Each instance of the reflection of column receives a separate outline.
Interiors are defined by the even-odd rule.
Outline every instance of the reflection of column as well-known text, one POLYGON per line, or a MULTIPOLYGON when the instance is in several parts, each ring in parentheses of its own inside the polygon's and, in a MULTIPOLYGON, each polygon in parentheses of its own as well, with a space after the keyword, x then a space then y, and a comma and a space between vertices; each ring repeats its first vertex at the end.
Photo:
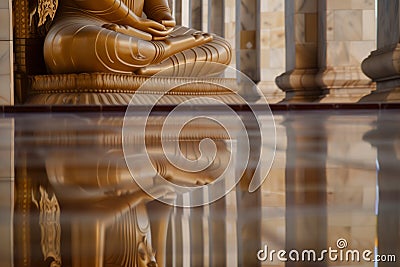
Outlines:
MULTIPOLYGON (((286 251, 290 251, 294 249, 302 251, 308 249, 313 249, 320 251, 326 248, 327 241, 326 172, 326 137, 324 125, 320 125, 323 119, 311 120, 307 123, 297 121, 295 115, 286 121, 287 129, 287 156, 286 179, 286 251)), ((307 262, 288 262, 286 266, 326 266, 326 262, 319 262, 315 263, 307 262)))
MULTIPOLYGON (((379 167, 378 172, 379 204, 378 209, 378 251, 380 255, 396 255, 397 262, 400 259, 400 241, 399 237, 400 231, 400 185, 398 177, 400 172, 400 134, 399 136, 400 129, 398 122, 399 116, 388 113, 383 113, 378 118, 377 125, 377 129, 369 132, 363 137, 377 148, 377 157, 379 167)), ((399 266, 396 262, 387 262, 383 266, 399 266)))
POLYGON ((260 13, 260 22, 259 26, 260 36, 260 76, 260 80, 258 86, 266 97, 269 103, 276 103, 283 99, 285 95, 283 91, 276 86, 275 79, 278 75, 285 71, 285 11, 284 13, 285 4, 285 0, 280 0, 278 1, 261 1, 260 13))
POLYGON ((254 172, 254 169, 246 172, 240 183, 238 188, 236 191, 237 211, 238 217, 237 233, 238 237, 237 241, 238 245, 238 266, 261 266, 256 256, 256 252, 260 249, 261 245, 261 189, 249 194, 248 190, 250 178, 254 172))
POLYGON ((1 249, 0 252, 0 266, 9 267, 14 266, 13 255, 14 246, 13 245, 13 224, 14 202, 14 150, 13 152, 14 144, 14 136, 13 119, 0 119, 0 159, 1 157, 0 166, 0 237, 1 235, 0 244, 1 249))
POLYGON ((363 73, 361 69, 361 62, 371 50, 375 48, 375 0, 370 0, 360 1, 356 0, 338 1, 325 0, 318 2, 319 14, 319 57, 319 65, 320 71, 316 78, 319 86, 327 93, 326 97, 320 101, 325 102, 356 102, 362 97, 368 94, 375 89, 375 84, 367 77, 363 73))
POLYGON ((261 248, 261 232, 262 212, 261 208, 262 204, 261 199, 261 188, 252 193, 248 191, 251 180, 260 179, 260 173, 256 173, 256 166, 261 156, 261 145, 267 145, 262 143, 261 136, 262 132, 260 132, 256 121, 250 116, 244 115, 242 119, 244 122, 249 134, 250 148, 248 161, 243 157, 242 152, 238 150, 237 162, 242 162, 247 161, 248 165, 242 176, 240 181, 236 188, 236 198, 238 219, 237 224, 238 262, 238 266, 260 266, 261 264, 257 258, 255 253, 261 248))
POLYGON ((1 1, 0 8, 0 15, 2 23, 1 22, 0 29, 0 84, 2 85, 0 89, 0 105, 14 105, 13 73, 13 50, 12 17, 12 9, 11 0, 7 0, 5 1, 1 1))
POLYGON ((315 75, 318 71, 318 62, 317 58, 318 52, 318 25, 317 14, 318 8, 317 1, 295 0, 285 0, 285 7, 286 53, 286 72, 276 79, 277 85, 286 92, 286 96, 285 100, 289 101, 311 101, 320 99, 321 91, 315 80, 315 75))
POLYGON ((399 41, 400 37, 400 22, 399 18, 400 10, 400 5, 398 0, 378 0, 378 31, 377 50, 373 51, 368 58, 364 61, 362 66, 364 73, 377 82, 377 90, 370 95, 363 99, 363 101, 396 101, 400 100, 399 90, 400 82, 400 67, 399 63, 400 59, 400 45, 399 41))
POLYGON ((337 240, 345 238, 349 243, 348 248, 360 250, 358 251, 370 250, 374 248, 376 233, 376 217, 375 213, 376 197, 376 149, 371 148, 371 145, 362 138, 364 134, 374 128, 378 112, 370 111, 367 116, 360 116, 360 114, 343 112, 333 114, 326 120, 327 146, 327 182, 328 194, 327 198, 328 214, 328 247, 336 248, 337 240), (358 120, 357 126, 347 122, 358 120))
MULTIPOLYGON (((210 219, 209 223, 210 233, 210 266, 226 266, 226 226, 225 222, 226 218, 226 206, 225 199, 223 198, 209 205, 210 213, 210 219)), ((234 258, 238 255, 233 255, 234 258)))

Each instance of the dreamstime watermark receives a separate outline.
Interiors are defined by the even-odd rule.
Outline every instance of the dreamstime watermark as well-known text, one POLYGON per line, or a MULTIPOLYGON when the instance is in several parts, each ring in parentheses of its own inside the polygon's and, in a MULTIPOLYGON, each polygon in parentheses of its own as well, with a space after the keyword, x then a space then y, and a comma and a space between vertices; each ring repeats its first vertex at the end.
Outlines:
POLYGON ((397 262, 396 255, 380 255, 375 253, 371 250, 363 250, 349 249, 347 240, 342 238, 337 240, 335 249, 332 247, 319 251, 313 249, 309 249, 300 251, 295 249, 289 251, 285 250, 270 250, 267 244, 262 249, 257 252, 257 259, 263 262, 267 261, 272 262, 276 261, 285 262, 323 262, 327 261, 336 262, 397 262))
POLYGON ((125 114, 123 129, 123 148, 125 160, 133 179, 147 194, 167 204, 182 207, 196 207, 211 203, 226 195, 244 177, 249 180, 248 191, 253 192, 258 189, 266 178, 272 164, 275 153, 275 125, 272 113, 266 100, 261 92, 251 79, 236 69, 212 63, 198 65, 187 64, 163 71, 148 79, 134 94, 125 114), (200 73, 215 73, 225 68, 224 78, 215 77, 201 78, 184 78, 174 74, 178 70, 188 72, 195 70, 200 73), (165 105, 173 108, 161 114, 154 111, 165 105))

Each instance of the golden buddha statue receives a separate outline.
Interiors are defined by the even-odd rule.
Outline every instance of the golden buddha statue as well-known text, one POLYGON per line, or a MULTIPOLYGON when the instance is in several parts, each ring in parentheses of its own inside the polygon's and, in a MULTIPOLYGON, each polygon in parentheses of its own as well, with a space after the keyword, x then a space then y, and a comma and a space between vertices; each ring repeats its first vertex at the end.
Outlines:
POLYGON ((153 75, 162 70, 171 68, 176 76, 201 76, 204 72, 213 74, 223 71, 223 69, 202 70, 205 62, 219 63, 226 65, 230 63, 231 57, 231 49, 229 43, 220 37, 181 26, 177 26, 168 5, 168 0, 62 0, 59 4, 56 16, 45 40, 44 49, 45 62, 50 71, 55 74, 72 73, 85 73, 102 72, 147 75, 153 75), (190 69, 177 67, 179 64, 192 63, 190 69))

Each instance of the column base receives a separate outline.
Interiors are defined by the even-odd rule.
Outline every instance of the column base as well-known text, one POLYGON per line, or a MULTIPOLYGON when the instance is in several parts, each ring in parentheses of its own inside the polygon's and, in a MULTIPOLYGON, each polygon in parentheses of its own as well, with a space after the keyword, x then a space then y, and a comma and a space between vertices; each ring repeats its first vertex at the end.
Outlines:
POLYGON ((317 84, 326 92, 326 96, 319 102, 323 103, 353 103, 357 102, 365 96, 369 94, 376 89, 376 84, 363 73, 360 67, 349 66, 347 67, 330 67, 320 71, 316 76, 317 84))
POLYGON ((377 83, 377 90, 362 99, 361 102, 400 102, 400 43, 392 46, 373 51, 368 58, 363 61, 362 66, 363 72, 369 77, 377 83))
POLYGON ((369 94, 376 89, 376 84, 369 79, 360 69, 362 68, 350 66, 348 67, 330 67, 322 70, 314 69, 297 69, 283 74, 276 79, 277 85, 287 94, 283 102, 309 102, 332 103, 353 103, 357 102, 365 96, 369 94))
POLYGON ((316 102, 320 100, 324 95, 323 90, 319 86, 315 79, 318 69, 296 69, 291 71, 284 73, 276 78, 276 83, 286 94, 284 102, 316 102))

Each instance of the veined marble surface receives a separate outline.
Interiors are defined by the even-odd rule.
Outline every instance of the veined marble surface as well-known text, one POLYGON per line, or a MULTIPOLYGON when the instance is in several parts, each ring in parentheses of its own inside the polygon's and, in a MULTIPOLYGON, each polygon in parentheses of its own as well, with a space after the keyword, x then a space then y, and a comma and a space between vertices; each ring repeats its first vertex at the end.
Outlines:
POLYGON ((13 84, 13 48, 12 19, 11 11, 12 7, 11 0, 0 0, 0 82, 1 86, 0 91, 0 105, 11 105, 14 103, 13 84))
MULTIPOLYGON (((271 249, 336 249, 338 239, 345 239, 350 250, 376 250, 381 254, 393 254, 399 258, 400 200, 400 184, 398 180, 400 155, 399 110, 386 111, 368 110, 340 111, 315 110, 317 111, 274 112, 277 137, 277 150, 272 168, 260 191, 250 194, 240 186, 216 203, 199 208, 188 209, 174 208, 167 213, 153 203, 147 203, 147 214, 142 208, 129 204, 135 194, 129 183, 129 174, 120 157, 123 114, 118 113, 32 114, 19 114, 0 119, 1 149, 15 158, 16 177, 1 183, 0 229, 2 233, 0 266, 47 266, 51 263, 69 267, 74 262, 84 262, 93 266, 101 266, 100 262, 125 266, 121 258, 134 259, 137 237, 145 234, 150 220, 153 248, 160 244, 160 234, 152 223, 165 219, 169 222, 170 231, 164 249, 158 248, 156 255, 166 253, 165 266, 285 266, 284 261, 257 262, 257 251, 267 245, 271 249), (89 225, 105 226, 102 238, 96 239, 89 225)), ((326 261, 323 266, 375 266, 373 262, 354 262, 326 261)), ((198 137, 215 136, 214 127, 200 128, 191 133, 198 137)), ((157 152, 154 134, 158 127, 149 128, 151 153, 157 152)), ((159 112, 153 122, 162 121, 163 114, 159 112)), ((300 263, 295 266, 310 266, 310 262, 300 263)), ((181 148, 188 152, 190 147, 182 144, 181 148)), ((399 263, 388 263, 384 266, 395 266, 399 263)), ((143 250, 139 255, 149 255, 143 250)))

